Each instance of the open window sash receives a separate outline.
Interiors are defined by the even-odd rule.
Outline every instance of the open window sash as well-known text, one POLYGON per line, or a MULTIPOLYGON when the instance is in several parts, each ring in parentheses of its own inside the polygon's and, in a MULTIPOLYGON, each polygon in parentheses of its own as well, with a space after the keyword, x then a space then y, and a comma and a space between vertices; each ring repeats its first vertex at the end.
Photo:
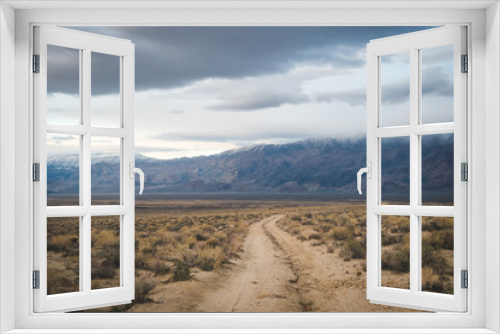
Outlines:
POLYGON ((371 41, 367 46, 367 159, 371 174, 367 181, 367 298, 373 303, 433 311, 450 311, 463 312, 467 310, 467 290, 461 287, 461 271, 467 269, 467 182, 461 181, 461 163, 467 163, 467 75, 462 67, 462 55, 467 55, 466 34, 466 27, 453 26, 438 28, 371 41), (453 294, 448 294, 424 291, 422 284, 422 217, 450 217, 454 218, 453 281, 453 294), (453 76, 453 123, 422 124, 422 50, 453 44, 452 66, 453 76), (454 133, 453 184, 454 206, 422 206, 422 136, 426 135, 454 133), (382 99, 381 95, 382 56, 398 54, 404 52, 409 52, 409 110, 410 120, 408 126, 382 127, 381 114, 382 99), (409 289, 387 287, 382 285, 382 216, 408 216, 410 221, 409 242, 410 246, 409 257, 409 289), (406 137, 410 143, 409 162, 410 169, 409 176, 409 205, 386 205, 382 201, 381 145, 382 139, 391 137, 406 137))
MULTIPOLYGON (((127 40, 92 34, 58 27, 38 26, 34 28, 34 67, 33 71, 34 109, 34 164, 39 163, 39 181, 34 183, 34 279, 34 312, 64 312, 129 303, 134 299, 134 178, 129 169, 134 168, 134 44, 127 40), (49 45, 70 49, 79 54, 79 98, 80 120, 78 124, 52 124, 47 122, 47 83, 48 79, 47 52, 49 45), (48 293, 47 236, 47 220, 54 217, 69 217, 79 222, 78 251, 79 267, 75 292, 59 293, 48 293), (71 206, 47 206, 47 134, 66 136, 79 136, 79 205, 71 206), (91 125, 90 105, 91 97, 91 58, 93 52, 116 56, 120 64, 120 103, 120 124, 118 128, 95 127, 91 125), (92 289, 92 229, 91 216, 116 216, 119 224, 120 281, 116 288, 92 289), (118 205, 92 205, 91 192, 91 136, 120 138, 120 201, 118 205)), ((60 227, 64 229, 64 221, 60 227)))

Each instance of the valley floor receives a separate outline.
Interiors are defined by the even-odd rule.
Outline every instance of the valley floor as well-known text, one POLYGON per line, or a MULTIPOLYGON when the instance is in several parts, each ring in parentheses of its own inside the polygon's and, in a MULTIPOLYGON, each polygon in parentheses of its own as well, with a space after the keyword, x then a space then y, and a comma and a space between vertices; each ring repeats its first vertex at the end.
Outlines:
POLYGON ((366 298, 365 280, 366 274, 362 269, 362 260, 354 259, 347 261, 335 254, 328 253, 325 246, 313 246, 308 242, 300 241, 275 225, 285 215, 276 214, 252 224, 244 243, 241 257, 232 263, 225 265, 218 271, 207 272, 199 270, 193 272, 194 278, 190 280, 159 285, 148 294, 152 297, 149 302, 137 304, 126 311, 131 312, 403 312, 413 311, 404 309, 371 304, 366 298))

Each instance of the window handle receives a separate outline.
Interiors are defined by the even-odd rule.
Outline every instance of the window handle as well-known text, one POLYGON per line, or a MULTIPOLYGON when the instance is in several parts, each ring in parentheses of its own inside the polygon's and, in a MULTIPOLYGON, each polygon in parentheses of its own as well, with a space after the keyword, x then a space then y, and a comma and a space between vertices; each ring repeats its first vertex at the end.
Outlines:
POLYGON ((363 173, 367 173, 367 178, 371 178, 371 162, 368 162, 368 166, 359 170, 357 174, 357 188, 360 195, 362 194, 361 185, 362 175, 363 173))
POLYGON ((144 188, 144 172, 139 168, 134 167, 134 162, 130 162, 129 164, 130 178, 133 179, 135 178, 135 173, 139 174, 140 182, 140 189, 139 194, 142 195, 144 188))

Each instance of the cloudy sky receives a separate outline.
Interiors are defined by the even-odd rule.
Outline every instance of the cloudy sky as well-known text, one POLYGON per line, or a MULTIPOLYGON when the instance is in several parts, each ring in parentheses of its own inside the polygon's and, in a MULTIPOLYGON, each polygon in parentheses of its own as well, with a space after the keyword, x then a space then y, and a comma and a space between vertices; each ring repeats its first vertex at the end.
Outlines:
MULTIPOLYGON (((77 29, 131 40, 136 45, 136 151, 147 156, 165 159, 214 153, 260 143, 282 143, 317 137, 344 137, 363 136, 366 128, 366 75, 365 48, 369 40, 426 29, 425 27, 78 27, 77 29)), ((78 52, 52 46, 49 50, 48 122, 67 123, 78 122, 78 52)), ((422 54, 424 122, 449 121, 453 91, 450 59, 452 47, 440 47, 422 54)), ((92 124, 98 126, 118 126, 119 60, 113 56, 92 54, 92 124)), ((382 109, 384 126, 403 125, 408 121, 409 58, 403 54, 382 58, 382 109)), ((53 146, 65 146, 64 141, 52 142, 53 146)))

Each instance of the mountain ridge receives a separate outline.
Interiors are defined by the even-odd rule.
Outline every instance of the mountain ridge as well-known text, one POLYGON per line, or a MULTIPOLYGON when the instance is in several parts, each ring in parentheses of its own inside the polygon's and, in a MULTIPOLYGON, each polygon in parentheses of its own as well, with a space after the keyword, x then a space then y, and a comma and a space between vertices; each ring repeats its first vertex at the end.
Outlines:
MULTIPOLYGON (((356 172, 366 165, 366 139, 311 138, 285 144, 260 144, 207 156, 187 157, 165 160, 155 159, 141 155, 137 156, 136 165, 146 173, 145 193, 218 193, 222 192, 305 193, 331 193, 356 195, 356 172)), ((453 182, 453 142, 451 137, 447 140, 434 140, 431 144, 434 149, 423 153, 422 179, 424 188, 430 191, 441 191, 452 188, 453 182)), ((407 140, 389 139, 384 138, 382 154, 382 187, 405 193, 408 189, 409 171, 409 145, 407 140)), ((72 168, 59 162, 48 160, 48 188, 54 194, 72 193, 78 185, 78 168, 72 168)), ((119 186, 118 163, 101 158, 97 162, 92 164, 92 191, 97 193, 116 192, 119 186)))

